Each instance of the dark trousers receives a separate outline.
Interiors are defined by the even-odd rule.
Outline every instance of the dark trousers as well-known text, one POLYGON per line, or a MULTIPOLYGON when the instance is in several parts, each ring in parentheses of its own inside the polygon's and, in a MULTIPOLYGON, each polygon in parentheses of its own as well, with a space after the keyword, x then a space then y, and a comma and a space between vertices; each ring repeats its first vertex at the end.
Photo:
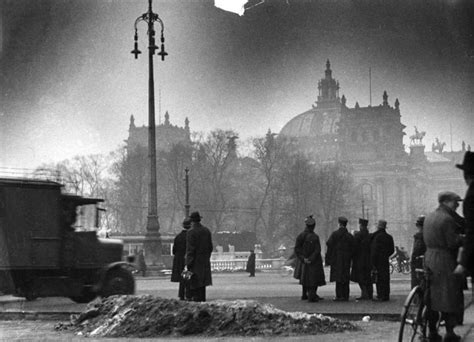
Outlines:
POLYGON ((178 295, 181 301, 182 300, 189 300, 193 299, 191 297, 192 294, 189 287, 189 282, 185 281, 186 280, 181 280, 179 283, 178 295))
POLYGON ((359 283, 359 286, 361 290, 361 297, 365 299, 372 299, 373 297, 373 287, 372 283, 359 283))
POLYGON ((376 284, 377 298, 385 300, 389 300, 390 294, 390 283, 389 279, 387 280, 381 280, 379 279, 376 284))
POLYGON ((336 280, 336 298, 345 299, 349 299, 349 282, 337 282, 336 280))
POLYGON ((317 298, 317 286, 311 287, 302 286, 302 299, 307 299, 310 301, 315 301, 317 298))
POLYGON ((190 293, 191 293, 190 297, 192 301, 199 302, 205 302, 206 300, 206 288, 204 285, 203 287, 193 288, 195 289, 190 289, 190 293))

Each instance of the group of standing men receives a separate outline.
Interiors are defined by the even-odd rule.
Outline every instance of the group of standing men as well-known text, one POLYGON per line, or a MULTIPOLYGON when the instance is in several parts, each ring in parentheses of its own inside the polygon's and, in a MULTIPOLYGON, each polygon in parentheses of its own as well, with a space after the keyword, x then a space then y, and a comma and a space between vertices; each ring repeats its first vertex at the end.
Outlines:
MULTIPOLYGON (((356 300, 369 300, 388 301, 390 293, 389 257, 394 253, 394 242, 392 236, 386 232, 387 222, 383 220, 378 221, 377 231, 369 234, 368 227, 368 220, 359 218, 359 231, 352 235, 347 228, 348 219, 342 216, 338 218, 339 228, 332 233, 326 243, 327 247, 325 262, 330 268, 330 282, 336 282, 336 295, 333 301, 349 301, 349 287, 350 281, 357 282, 361 289, 361 296, 356 300), (373 283, 376 284, 377 297, 373 299, 373 283)), ((315 302, 321 299, 317 294, 317 288, 326 284, 321 253, 321 247, 319 237, 314 231, 316 223, 312 216, 308 216, 305 221, 306 229, 296 238, 295 253, 297 260, 294 277, 300 280, 303 292, 301 299, 315 302)))
POLYGON ((182 226, 183 230, 175 237, 173 247, 173 263, 171 279, 172 282, 179 282, 178 296, 182 300, 201 302, 206 301, 206 287, 212 284, 211 267, 210 260, 213 249, 212 239, 210 230, 201 224, 201 217, 199 212, 192 212, 189 217, 184 219, 182 226))

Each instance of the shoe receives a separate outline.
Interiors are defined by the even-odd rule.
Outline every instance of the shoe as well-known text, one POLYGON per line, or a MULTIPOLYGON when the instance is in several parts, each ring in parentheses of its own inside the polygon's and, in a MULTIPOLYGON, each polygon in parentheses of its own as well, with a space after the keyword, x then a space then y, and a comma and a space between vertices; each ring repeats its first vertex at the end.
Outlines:
POLYGON ((369 300, 369 297, 361 296, 359 297, 358 297, 355 299, 359 301, 362 300, 369 300))
POLYGON ((317 302, 320 301, 316 298, 312 298, 307 300, 309 301, 307 302, 315 303, 313 302, 317 302))
POLYGON ((387 298, 373 298, 372 301, 379 302, 385 302, 390 300, 387 298))
POLYGON ((333 301, 342 302, 348 301, 348 298, 334 298, 333 301))
POLYGON ((323 300, 324 300, 324 298, 317 295, 316 294, 316 298, 318 301, 323 300))
POLYGON ((438 334, 437 330, 436 332, 431 333, 430 331, 428 334, 428 342, 441 342, 442 340, 442 336, 438 334))
POLYGON ((461 341, 461 336, 458 335, 453 333, 449 334, 450 333, 446 333, 444 337, 443 342, 457 342, 461 341))
POLYGON ((303 296, 302 295, 301 300, 307 300, 308 298, 308 296, 303 296))

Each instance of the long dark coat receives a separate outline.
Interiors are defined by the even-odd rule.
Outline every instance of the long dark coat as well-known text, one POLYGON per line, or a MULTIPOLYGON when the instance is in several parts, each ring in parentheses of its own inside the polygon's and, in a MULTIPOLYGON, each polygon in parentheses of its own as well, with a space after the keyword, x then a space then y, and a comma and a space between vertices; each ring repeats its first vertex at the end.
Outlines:
POLYGON ((380 229, 372 234, 371 241, 371 266, 377 270, 378 279, 378 283, 382 283, 389 287, 390 278, 389 259, 395 250, 393 237, 387 233, 385 229, 380 229))
POLYGON ((463 251, 460 263, 468 269, 473 276, 474 272, 474 181, 469 186, 465 195, 463 202, 463 215, 465 219, 465 232, 466 236, 465 238, 463 251))
POLYGON ((354 253, 354 238, 345 227, 340 227, 337 231, 333 232, 326 243, 327 247, 326 256, 326 264, 331 266, 330 273, 330 281, 346 283, 350 281, 350 276, 351 264, 354 253))
POLYGON ((193 222, 191 227, 186 234, 186 265, 188 270, 194 274, 191 280, 190 288, 194 289, 210 285, 212 285, 211 266, 210 259, 213 248, 211 233, 208 228, 200 224, 200 222, 193 222))
POLYGON ((371 284, 371 273, 370 246, 370 235, 368 229, 362 229, 361 231, 355 232, 354 239, 355 252, 354 254, 352 267, 351 274, 351 280, 358 283, 363 284, 371 284))
POLYGON ((181 273, 183 272, 185 264, 186 242, 186 236, 187 230, 183 230, 175 237, 172 250, 173 256, 174 254, 173 261, 171 278, 171 282, 181 282, 181 273))
POLYGON ((306 287, 322 286, 326 284, 324 271, 321 254, 321 247, 319 237, 313 230, 306 228, 303 232, 299 234, 296 240, 294 251, 298 260, 294 275, 295 278, 300 280, 300 284, 306 287), (304 259, 309 259, 310 263, 305 263, 304 259))
POLYGON ((427 250, 425 254, 425 266, 429 268, 432 272, 432 279, 430 285, 432 310, 451 313, 462 313, 464 309, 463 289, 464 279, 453 274, 453 272, 457 265, 456 258, 457 251, 461 244, 461 238, 456 232, 458 227, 454 218, 454 211, 447 207, 441 204, 435 211, 427 216, 425 220, 423 235, 427 250))
POLYGON ((249 257, 247 261, 246 268, 246 272, 253 274, 255 273, 256 263, 256 254, 254 253, 250 253, 249 257))

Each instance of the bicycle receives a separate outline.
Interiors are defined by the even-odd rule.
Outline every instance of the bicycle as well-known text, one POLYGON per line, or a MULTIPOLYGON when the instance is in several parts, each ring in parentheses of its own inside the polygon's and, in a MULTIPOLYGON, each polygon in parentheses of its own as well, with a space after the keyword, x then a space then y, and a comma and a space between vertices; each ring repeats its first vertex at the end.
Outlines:
POLYGON ((395 270, 400 273, 402 273, 406 275, 410 274, 411 270, 411 268, 410 261, 406 259, 402 261, 399 263, 396 258, 391 258, 389 266, 390 270, 390 274, 393 274, 394 270, 395 270))
MULTIPOLYGON (((420 281, 420 285, 415 286, 410 292, 405 301, 401 317, 401 322, 398 341, 400 342, 407 341, 414 341, 417 336, 419 341, 427 341, 428 323, 428 313, 431 307, 430 298, 430 285, 431 271, 423 266, 423 269, 416 268, 415 271, 417 276, 420 281)), ((437 325, 439 327, 441 319, 441 315, 439 313, 437 325)), ((423 255, 417 258, 421 258, 424 262, 423 255)))

